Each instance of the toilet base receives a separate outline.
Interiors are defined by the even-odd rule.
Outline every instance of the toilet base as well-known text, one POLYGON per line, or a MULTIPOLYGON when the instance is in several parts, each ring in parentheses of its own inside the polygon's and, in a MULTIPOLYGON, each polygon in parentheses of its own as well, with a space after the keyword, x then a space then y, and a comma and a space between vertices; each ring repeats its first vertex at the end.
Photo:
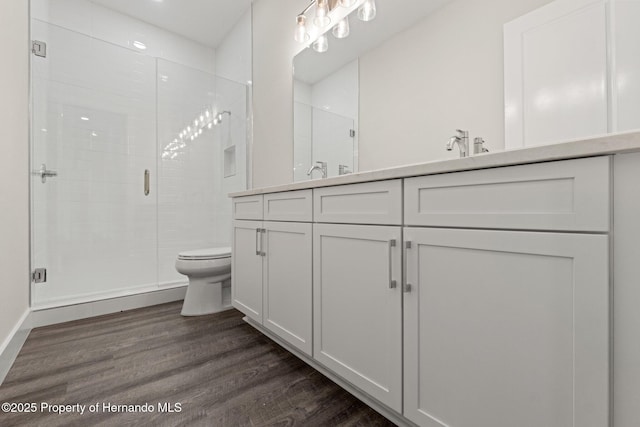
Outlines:
POLYGON ((211 283, 204 279, 192 279, 188 285, 181 313, 182 316, 197 316, 216 313, 227 310, 232 308, 229 296, 225 294, 230 292, 230 287, 223 286, 224 282, 211 283))

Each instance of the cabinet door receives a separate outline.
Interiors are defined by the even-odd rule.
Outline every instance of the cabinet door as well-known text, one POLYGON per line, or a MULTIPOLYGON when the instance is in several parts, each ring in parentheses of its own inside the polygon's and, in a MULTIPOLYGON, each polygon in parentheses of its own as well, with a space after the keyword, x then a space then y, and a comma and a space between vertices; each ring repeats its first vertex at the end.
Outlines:
POLYGON ((266 235, 264 240, 263 285, 264 299, 263 303, 264 311, 264 326, 308 355, 312 357, 312 225, 308 223, 278 222, 265 222, 266 235))
POLYGON ((411 248, 406 250, 406 275, 411 290, 404 294, 404 415, 421 426, 476 427, 564 427, 568 426, 601 427, 608 425, 609 379, 609 260, 607 235, 592 235, 451 229, 404 228, 405 240, 411 242, 411 248))
POLYGON ((233 224, 232 282, 232 302, 233 306, 255 321, 262 323, 262 305, 263 301, 262 284, 262 258, 261 254, 262 238, 262 221, 247 221, 235 220, 233 224))
POLYGON ((325 366, 379 401, 400 413, 401 407, 401 348, 402 344, 401 291, 399 284, 401 279, 401 227, 320 224, 314 224, 313 278, 314 300, 314 358, 325 366))

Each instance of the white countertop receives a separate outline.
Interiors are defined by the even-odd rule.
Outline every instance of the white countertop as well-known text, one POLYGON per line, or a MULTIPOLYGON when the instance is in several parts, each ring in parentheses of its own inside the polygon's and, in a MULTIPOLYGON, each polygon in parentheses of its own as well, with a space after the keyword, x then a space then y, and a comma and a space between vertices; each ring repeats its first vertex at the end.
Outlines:
POLYGON ((634 152, 640 151, 640 132, 634 131, 585 139, 520 149, 507 150, 477 155, 465 158, 442 160, 349 174, 325 179, 317 179, 267 187, 258 188, 229 194, 230 197, 236 197, 331 186, 409 177, 488 168, 567 159, 634 152))

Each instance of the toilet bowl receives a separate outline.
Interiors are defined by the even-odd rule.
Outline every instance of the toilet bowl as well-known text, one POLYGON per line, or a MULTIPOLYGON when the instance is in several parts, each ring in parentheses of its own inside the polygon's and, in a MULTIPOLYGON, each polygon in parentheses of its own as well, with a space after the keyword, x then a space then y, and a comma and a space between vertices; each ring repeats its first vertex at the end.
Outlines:
POLYGON ((178 272, 188 277, 189 282, 181 314, 185 316, 195 316, 214 313, 225 310, 231 307, 230 298, 225 298, 229 293, 230 288, 222 286, 231 276, 231 247, 221 247, 182 252, 178 256, 175 266, 178 272))

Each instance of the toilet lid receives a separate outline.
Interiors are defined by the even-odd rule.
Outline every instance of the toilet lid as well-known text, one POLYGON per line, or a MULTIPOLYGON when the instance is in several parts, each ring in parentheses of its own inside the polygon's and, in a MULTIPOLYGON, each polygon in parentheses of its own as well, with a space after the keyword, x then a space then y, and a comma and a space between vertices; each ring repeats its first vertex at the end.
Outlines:
POLYGON ((220 247, 216 248, 209 248, 190 251, 179 252, 178 259, 189 260, 201 260, 222 258, 231 257, 231 247, 220 247))

